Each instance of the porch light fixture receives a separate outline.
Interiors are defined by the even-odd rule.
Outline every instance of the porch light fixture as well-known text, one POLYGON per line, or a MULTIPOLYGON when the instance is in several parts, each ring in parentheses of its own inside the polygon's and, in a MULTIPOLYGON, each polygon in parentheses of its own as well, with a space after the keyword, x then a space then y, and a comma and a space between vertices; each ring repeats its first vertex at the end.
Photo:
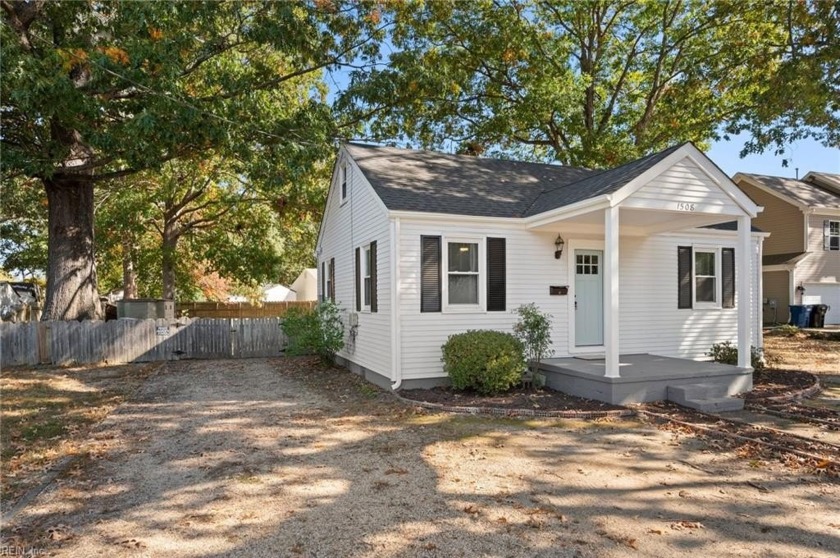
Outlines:
POLYGON ((565 245, 565 241, 559 233, 554 243, 556 249, 554 255, 556 260, 561 258, 563 249, 565 245))

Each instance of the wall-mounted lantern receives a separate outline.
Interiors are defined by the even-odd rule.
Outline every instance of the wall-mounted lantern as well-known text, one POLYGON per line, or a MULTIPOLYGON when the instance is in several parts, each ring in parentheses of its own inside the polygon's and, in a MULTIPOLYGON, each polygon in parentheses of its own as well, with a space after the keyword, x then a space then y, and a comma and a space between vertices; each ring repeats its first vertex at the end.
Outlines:
POLYGON ((554 243, 555 247, 555 254, 554 252, 555 259, 560 259, 562 255, 563 249, 565 245, 565 241, 559 233, 554 243))

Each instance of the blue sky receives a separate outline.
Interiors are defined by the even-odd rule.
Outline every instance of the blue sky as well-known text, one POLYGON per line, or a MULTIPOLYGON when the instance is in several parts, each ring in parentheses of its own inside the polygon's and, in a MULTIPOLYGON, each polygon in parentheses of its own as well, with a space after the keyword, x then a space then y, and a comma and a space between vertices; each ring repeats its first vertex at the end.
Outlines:
POLYGON ((707 155, 723 170, 731 176, 738 172, 744 172, 789 177, 795 177, 798 166, 800 178, 810 171, 819 171, 840 174, 840 149, 829 149, 812 140, 803 140, 787 146, 786 153, 780 156, 775 155, 771 152, 757 155, 749 155, 743 159, 739 158, 739 152, 743 147, 746 137, 733 137, 729 142, 722 140, 713 144, 707 155), (782 167, 782 159, 789 159, 788 167, 782 167))

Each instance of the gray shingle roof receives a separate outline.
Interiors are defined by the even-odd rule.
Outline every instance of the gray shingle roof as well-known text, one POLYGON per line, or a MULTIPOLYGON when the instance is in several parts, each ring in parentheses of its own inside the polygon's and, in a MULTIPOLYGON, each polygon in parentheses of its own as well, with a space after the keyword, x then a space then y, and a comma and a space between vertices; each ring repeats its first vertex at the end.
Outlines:
POLYGON ((780 193, 796 202, 808 207, 831 208, 840 208, 840 195, 834 193, 810 183, 790 178, 744 173, 739 173, 770 189, 780 193))
POLYGON ((616 168, 599 172, 570 185, 558 187, 543 192, 528 211, 526 216, 531 216, 592 198, 613 193, 649 169, 682 146, 677 145, 658 153, 631 162, 616 168))
POLYGON ((572 183, 594 172, 587 169, 445 154, 425 151, 351 144, 346 144, 346 150, 358 165, 388 209, 480 216, 505 217, 521 217, 544 189, 572 183))
POLYGON ((682 146, 677 146, 613 169, 602 171, 563 166, 443 154, 434 152, 381 147, 350 143, 344 146, 388 209, 492 217, 526 217, 585 200, 614 192, 682 146))

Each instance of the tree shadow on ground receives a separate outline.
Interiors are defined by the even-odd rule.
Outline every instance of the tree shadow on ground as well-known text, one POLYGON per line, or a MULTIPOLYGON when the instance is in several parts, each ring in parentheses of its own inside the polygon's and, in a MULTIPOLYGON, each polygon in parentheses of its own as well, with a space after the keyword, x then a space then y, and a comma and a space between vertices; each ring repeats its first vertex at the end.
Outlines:
POLYGON ((832 515, 840 520, 836 483, 802 479, 776 471, 752 470, 728 454, 711 453, 701 442, 628 421, 585 423, 570 421, 526 421, 428 414, 377 394, 350 373, 333 371, 308 374, 306 359, 176 362, 145 384, 137 398, 114 413, 94 435, 102 449, 21 515, 16 533, 21 543, 66 553, 132 555, 140 548, 150 555, 171 554, 187 556, 606 556, 636 551, 653 556, 686 551, 708 554, 831 555, 840 539, 828 526, 832 515))

